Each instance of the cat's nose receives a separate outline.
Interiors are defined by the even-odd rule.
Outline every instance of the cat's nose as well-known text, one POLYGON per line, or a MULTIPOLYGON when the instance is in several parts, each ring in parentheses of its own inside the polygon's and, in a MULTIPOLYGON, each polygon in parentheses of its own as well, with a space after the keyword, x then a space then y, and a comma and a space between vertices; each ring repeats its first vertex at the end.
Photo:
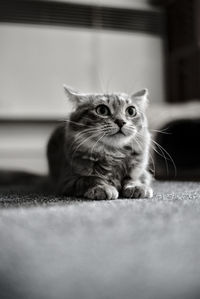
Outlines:
POLYGON ((122 126, 126 124, 126 122, 122 119, 116 119, 115 122, 119 127, 120 128, 124 127, 122 126))

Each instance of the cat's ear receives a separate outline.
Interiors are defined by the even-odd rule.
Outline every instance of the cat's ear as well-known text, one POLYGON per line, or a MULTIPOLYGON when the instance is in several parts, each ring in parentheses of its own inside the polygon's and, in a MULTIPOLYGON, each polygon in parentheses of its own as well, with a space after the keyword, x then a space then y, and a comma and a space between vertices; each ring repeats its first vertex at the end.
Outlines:
POLYGON ((133 101, 138 105, 140 109, 145 110, 146 106, 147 108, 148 102, 148 97, 149 93, 147 88, 143 89, 135 93, 130 96, 133 101))
POLYGON ((76 91, 72 88, 63 84, 64 89, 65 93, 66 94, 68 99, 72 102, 72 104, 76 106, 81 104, 85 102, 83 101, 86 101, 86 94, 81 93, 77 91, 76 91))

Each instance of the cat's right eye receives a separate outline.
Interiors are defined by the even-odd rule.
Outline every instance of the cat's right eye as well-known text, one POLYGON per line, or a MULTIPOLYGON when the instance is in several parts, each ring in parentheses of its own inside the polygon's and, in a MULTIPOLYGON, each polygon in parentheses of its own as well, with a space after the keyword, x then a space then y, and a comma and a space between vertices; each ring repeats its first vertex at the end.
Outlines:
POLYGON ((102 116, 106 116, 110 115, 110 111, 108 107, 106 105, 102 104, 96 107, 96 109, 97 114, 98 114, 102 116))

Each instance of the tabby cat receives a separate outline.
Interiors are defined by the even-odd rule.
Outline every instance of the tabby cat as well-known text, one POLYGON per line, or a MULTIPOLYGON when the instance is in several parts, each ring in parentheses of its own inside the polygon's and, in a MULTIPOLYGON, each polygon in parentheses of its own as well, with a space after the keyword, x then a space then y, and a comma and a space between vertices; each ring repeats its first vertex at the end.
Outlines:
POLYGON ((151 186, 151 175, 148 170, 150 139, 145 111, 148 100, 148 90, 144 89, 134 94, 130 95, 123 93, 101 94, 88 94, 80 93, 64 85, 64 87, 68 100, 73 103, 74 109, 70 114, 68 120, 58 127, 52 135, 49 141, 47 149, 50 175, 52 182, 56 187, 58 193, 69 196, 82 197, 99 200, 123 198, 149 198, 153 196, 153 192, 151 186))

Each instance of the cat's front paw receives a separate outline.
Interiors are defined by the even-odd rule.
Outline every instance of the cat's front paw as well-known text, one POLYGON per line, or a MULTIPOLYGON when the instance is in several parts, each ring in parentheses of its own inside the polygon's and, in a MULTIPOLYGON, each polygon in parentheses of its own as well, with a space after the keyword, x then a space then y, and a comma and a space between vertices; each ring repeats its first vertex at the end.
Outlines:
POLYGON ((153 196, 153 189, 149 186, 147 186, 143 184, 131 184, 124 187, 122 193, 123 197, 128 198, 152 198, 153 196))
POLYGON ((89 189, 87 190, 89 191, 85 192, 84 197, 87 198, 97 200, 112 200, 117 199, 119 194, 118 193, 117 189, 115 187, 107 185, 103 185, 99 186, 96 186, 89 189))

